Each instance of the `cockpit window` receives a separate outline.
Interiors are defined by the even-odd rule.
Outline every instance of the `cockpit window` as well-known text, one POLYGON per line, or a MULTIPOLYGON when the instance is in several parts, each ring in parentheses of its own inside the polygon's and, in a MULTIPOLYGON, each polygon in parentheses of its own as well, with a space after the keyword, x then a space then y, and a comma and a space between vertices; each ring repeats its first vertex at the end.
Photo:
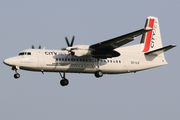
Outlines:
POLYGON ((19 56, 20 56, 24 55, 24 52, 20 53, 19 52, 19 56))
POLYGON ((26 55, 31 55, 31 52, 22 52, 18 54, 19 56, 26 55))

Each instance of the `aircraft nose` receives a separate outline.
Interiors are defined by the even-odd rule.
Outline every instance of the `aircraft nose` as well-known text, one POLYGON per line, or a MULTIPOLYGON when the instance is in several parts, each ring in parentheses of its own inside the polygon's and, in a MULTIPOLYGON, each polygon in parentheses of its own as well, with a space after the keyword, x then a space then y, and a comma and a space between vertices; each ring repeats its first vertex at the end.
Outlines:
POLYGON ((2 62, 5 63, 3 64, 10 65, 11 62, 10 59, 6 59, 2 62))
POLYGON ((16 59, 10 58, 6 59, 2 62, 5 64, 9 66, 14 66, 16 61, 14 60, 16 59))

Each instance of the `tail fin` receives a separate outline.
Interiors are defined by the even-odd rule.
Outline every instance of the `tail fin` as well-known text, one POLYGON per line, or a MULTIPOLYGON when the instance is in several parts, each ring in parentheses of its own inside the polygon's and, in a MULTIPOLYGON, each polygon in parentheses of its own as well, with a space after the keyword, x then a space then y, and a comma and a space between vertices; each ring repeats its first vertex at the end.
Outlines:
POLYGON ((145 28, 148 27, 150 27, 154 29, 144 34, 143 35, 141 39, 141 44, 143 44, 143 47, 141 51, 143 52, 147 52, 155 50, 163 47, 162 44, 161 36, 160 31, 159 23, 158 18, 152 16, 148 16, 146 21, 145 28))

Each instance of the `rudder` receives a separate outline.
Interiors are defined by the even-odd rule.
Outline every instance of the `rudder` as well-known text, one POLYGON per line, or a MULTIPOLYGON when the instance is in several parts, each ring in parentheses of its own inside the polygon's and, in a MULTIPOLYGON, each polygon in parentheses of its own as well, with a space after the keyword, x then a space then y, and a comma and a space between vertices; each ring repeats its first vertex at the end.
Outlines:
POLYGON ((156 49, 161 48, 163 47, 161 37, 159 23, 158 18, 152 16, 148 16, 146 21, 145 28, 148 27, 150 27, 154 29, 144 34, 143 35, 141 39, 141 44, 143 44, 142 50, 140 51, 144 52, 148 52, 156 49))

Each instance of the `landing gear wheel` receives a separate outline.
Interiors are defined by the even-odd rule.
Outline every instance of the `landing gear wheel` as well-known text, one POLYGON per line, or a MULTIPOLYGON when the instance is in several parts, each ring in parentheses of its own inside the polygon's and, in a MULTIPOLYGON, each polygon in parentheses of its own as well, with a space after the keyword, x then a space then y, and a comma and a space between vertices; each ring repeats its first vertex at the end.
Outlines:
POLYGON ((19 73, 15 73, 17 74, 14 74, 14 77, 15 79, 20 78, 20 74, 19 73))
POLYGON ((99 70, 95 72, 95 77, 97 77, 98 78, 103 76, 103 72, 100 70, 99 70))
POLYGON ((69 83, 70 82, 66 79, 62 79, 60 82, 61 86, 67 86, 69 83))

